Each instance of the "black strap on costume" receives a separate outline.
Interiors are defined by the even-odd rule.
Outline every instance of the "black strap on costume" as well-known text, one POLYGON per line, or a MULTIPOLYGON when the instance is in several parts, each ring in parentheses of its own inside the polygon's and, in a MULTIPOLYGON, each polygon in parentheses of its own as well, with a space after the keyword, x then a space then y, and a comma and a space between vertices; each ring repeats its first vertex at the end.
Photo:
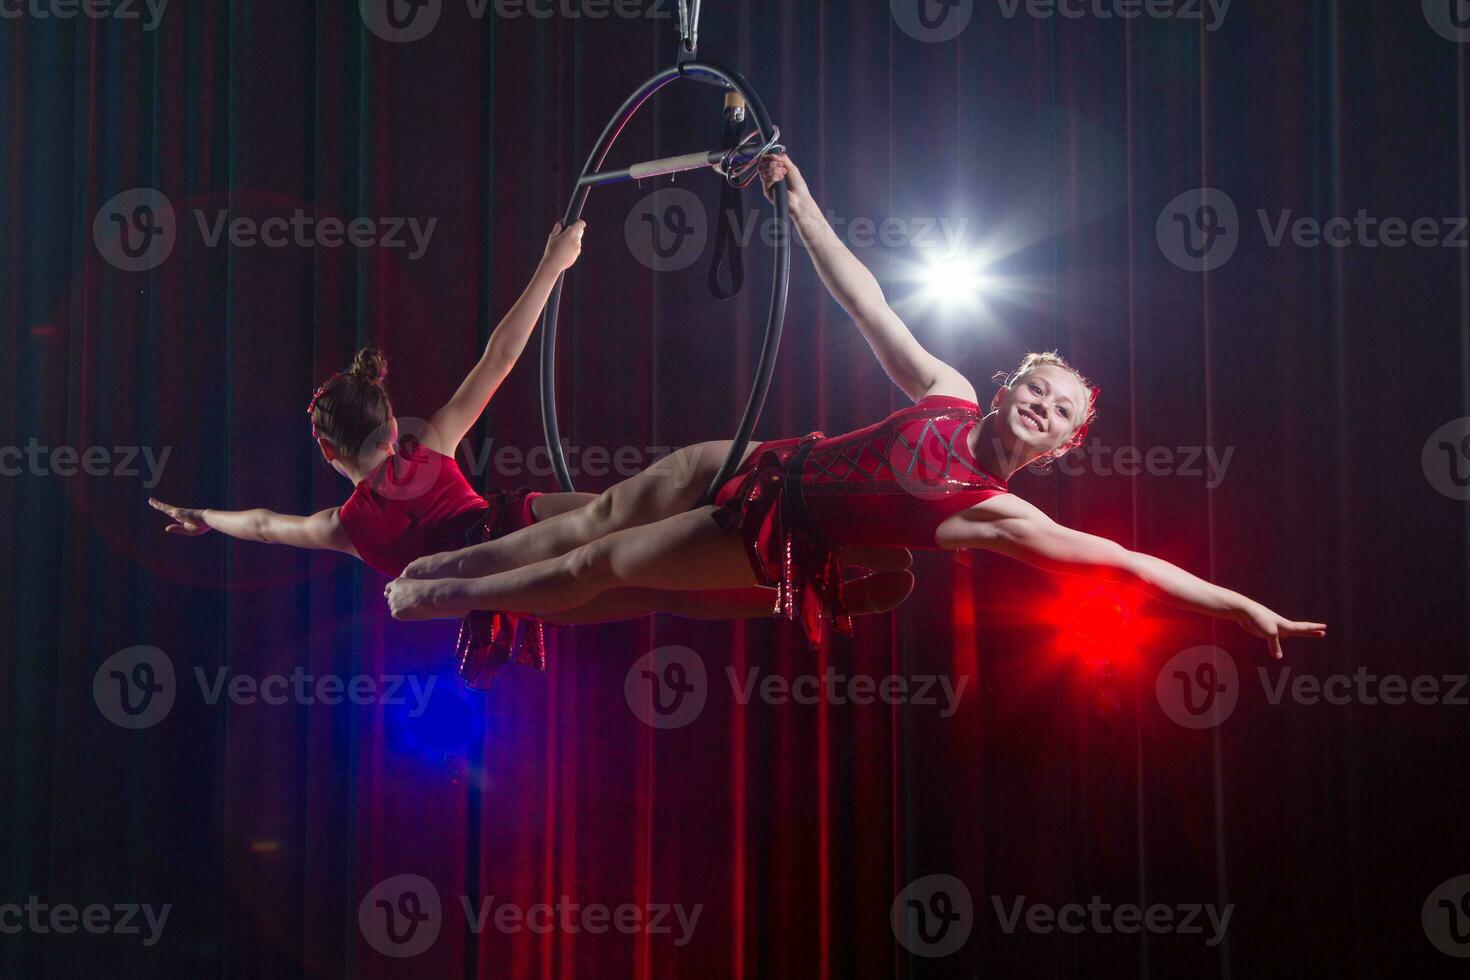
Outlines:
MULTIPOLYGON (((708 279, 710 293, 719 300, 726 301, 735 297, 742 290, 744 281, 743 255, 746 217, 742 209, 741 188, 732 181, 726 180, 722 187, 714 239, 714 253, 708 279), (727 265, 729 272, 729 288, 723 286, 721 268, 727 265)), ((732 151, 741 145, 745 137, 745 103, 736 93, 727 94, 723 118, 722 150, 732 151)))
POLYGON ((805 529, 809 527, 802 484, 802 478, 807 458, 820 438, 810 436, 803 440, 796 451, 786 463, 783 475, 784 485, 781 491, 785 516, 789 519, 785 529, 790 534, 793 528, 805 529))

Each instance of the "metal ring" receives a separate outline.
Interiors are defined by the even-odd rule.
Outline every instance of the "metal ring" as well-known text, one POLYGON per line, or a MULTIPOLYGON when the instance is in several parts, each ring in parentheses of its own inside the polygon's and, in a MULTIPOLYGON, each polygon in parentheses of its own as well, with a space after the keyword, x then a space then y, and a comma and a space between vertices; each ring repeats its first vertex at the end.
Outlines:
MULTIPOLYGON (((711 503, 720 487, 733 475, 741 462, 766 400, 780 344, 789 289, 790 249, 788 195, 784 181, 775 187, 774 277, 766 330, 754 384, 728 455, 700 502, 711 503)), ((681 77, 735 90, 744 97, 760 138, 767 145, 774 145, 779 135, 761 102, 740 74, 709 63, 687 61, 654 75, 635 90, 611 118, 578 177, 563 222, 564 228, 580 220, 591 186, 581 184, 583 178, 600 170, 615 140, 631 118, 659 90, 681 77)), ((560 301, 566 273, 557 280, 543 314, 541 346, 541 385, 543 430, 558 486, 564 491, 574 491, 560 437, 555 396, 555 348, 560 301)))

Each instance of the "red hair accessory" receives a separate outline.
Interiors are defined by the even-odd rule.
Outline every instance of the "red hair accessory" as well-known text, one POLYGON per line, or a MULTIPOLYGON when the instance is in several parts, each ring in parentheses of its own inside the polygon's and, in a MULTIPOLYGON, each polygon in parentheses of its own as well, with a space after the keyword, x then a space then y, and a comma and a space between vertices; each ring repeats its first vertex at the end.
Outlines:
MULTIPOLYGON (((317 388, 307 408, 307 413, 309 417, 313 415, 319 401, 323 395, 327 387, 341 372, 338 372, 317 388)), ((315 421, 313 419, 312 424, 312 432, 313 438, 320 438, 315 421)))

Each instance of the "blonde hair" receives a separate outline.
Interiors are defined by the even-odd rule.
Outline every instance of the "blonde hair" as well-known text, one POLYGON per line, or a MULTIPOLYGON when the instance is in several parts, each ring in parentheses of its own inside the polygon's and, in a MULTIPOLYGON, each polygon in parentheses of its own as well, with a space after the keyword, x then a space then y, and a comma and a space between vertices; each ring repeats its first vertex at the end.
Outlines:
POLYGON ((1068 371, 1076 377, 1087 393, 1087 403, 1074 420, 1072 433, 1068 440, 1050 453, 1040 458, 1036 462, 1048 463, 1069 450, 1081 445, 1085 440, 1088 430, 1097 417, 1096 404, 1101 389, 1095 385, 1056 351, 1027 353, 1017 368, 1009 373, 1002 371, 995 374, 992 380, 1007 388, 1012 388, 1040 367, 1051 366, 1068 371))

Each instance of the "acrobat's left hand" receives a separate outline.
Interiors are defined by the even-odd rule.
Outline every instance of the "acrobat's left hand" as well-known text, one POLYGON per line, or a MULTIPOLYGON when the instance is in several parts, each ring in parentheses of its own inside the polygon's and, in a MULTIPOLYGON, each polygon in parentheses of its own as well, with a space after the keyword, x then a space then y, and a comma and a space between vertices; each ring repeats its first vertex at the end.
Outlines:
POLYGON ((385 587, 384 596, 388 601, 391 614, 398 621, 423 621, 439 618, 442 614, 436 609, 433 599, 433 592, 438 583, 431 580, 417 580, 400 578, 391 582, 385 587))
POLYGON ((1275 659, 1281 659, 1283 655, 1280 640, 1287 637, 1299 637, 1303 636, 1326 637, 1326 623, 1292 621, 1286 619, 1258 602, 1248 601, 1245 607, 1237 613, 1235 618, 1245 630, 1253 635, 1266 640, 1275 659))

